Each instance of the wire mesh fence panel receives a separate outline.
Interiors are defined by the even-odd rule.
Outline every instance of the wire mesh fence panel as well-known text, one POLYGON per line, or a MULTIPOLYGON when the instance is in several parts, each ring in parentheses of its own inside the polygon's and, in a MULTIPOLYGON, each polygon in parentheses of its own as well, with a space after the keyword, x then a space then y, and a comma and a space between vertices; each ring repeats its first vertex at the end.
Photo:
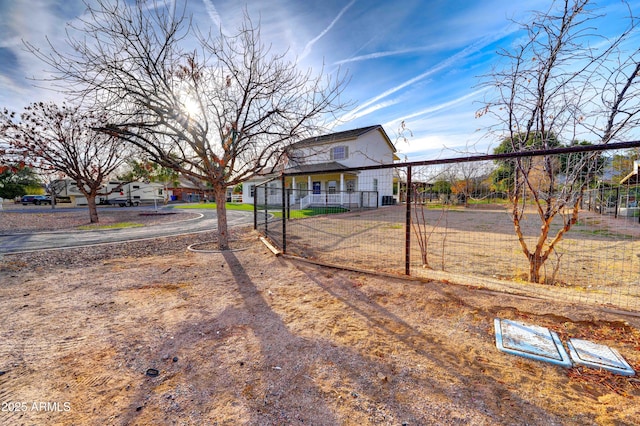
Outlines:
MULTIPOLYGON (((585 155, 578 157, 580 168, 565 156, 524 157, 495 164, 478 162, 473 168, 467 163, 438 166, 438 170, 422 171, 425 176, 449 176, 443 180, 428 180, 433 185, 413 184, 413 192, 424 192, 415 196, 412 208, 412 237, 417 241, 417 248, 411 252, 412 274, 429 278, 445 279, 472 285, 482 284, 499 290, 520 291, 566 300, 613 304, 620 307, 636 309, 640 308, 638 243, 640 225, 622 219, 619 210, 626 207, 619 199, 635 201, 635 192, 619 186, 591 190, 591 211, 584 206, 589 197, 588 186, 598 186, 609 161, 605 158, 590 159, 585 155), (425 191, 438 192, 439 200, 435 201, 425 191)), ((625 212, 625 219, 632 214, 625 212)))
MULTIPOLYGON (((620 224, 621 220, 581 211, 579 219, 558 245, 541 268, 541 280, 537 283, 529 281, 531 264, 513 230, 512 218, 505 209, 498 206, 493 210, 474 207, 460 209, 452 208, 438 212, 429 212, 431 217, 440 221, 431 235, 427 249, 428 265, 424 264, 419 247, 412 251, 412 274, 429 278, 446 279, 472 285, 482 284, 497 290, 504 289, 506 284, 515 284, 523 291, 570 300, 599 303, 609 303, 626 308, 640 308, 639 264, 638 227, 634 222, 634 228, 628 228, 629 220, 620 224), (438 271, 454 274, 454 278, 438 271)), ((524 243, 534 248, 540 236, 535 236, 539 223, 533 220, 537 213, 532 210, 520 225, 525 230, 524 243)), ((551 226, 552 232, 559 230, 559 223, 551 226)))
POLYGON ((349 267, 374 271, 402 273, 404 269, 404 227, 401 222, 405 211, 399 206, 391 206, 372 210, 360 210, 325 214, 287 222, 287 253, 306 258, 349 267))
POLYGON ((256 229, 265 236, 274 242, 277 246, 282 247, 285 241, 284 238, 282 216, 282 192, 271 182, 263 185, 259 185, 255 187, 254 204, 254 213, 255 211, 254 224, 256 229))
POLYGON ((612 154, 585 151, 577 153, 550 154, 483 161, 453 160, 412 164, 386 169, 384 174, 377 175, 370 170, 349 169, 327 177, 298 177, 298 181, 282 179, 279 194, 270 194, 280 202, 270 220, 263 218, 266 234, 289 254, 346 267, 403 274, 487 287, 500 291, 519 292, 569 301, 605 304, 632 310, 640 310, 640 187, 637 163, 619 161, 632 158, 635 152, 617 151, 612 154))
MULTIPOLYGON (((403 209, 397 205, 394 209, 384 208, 385 215, 380 218, 380 207, 394 205, 392 171, 386 170, 382 174, 361 173, 356 176, 351 175, 343 176, 329 174, 323 177, 315 177, 311 180, 299 179, 297 183, 292 179, 282 187, 279 198, 285 202, 270 208, 280 210, 273 215, 286 218, 285 229, 269 221, 258 225, 259 230, 267 229, 265 234, 289 254, 340 265, 346 265, 371 270, 400 272, 404 270, 404 254, 399 249, 404 243, 403 209)), ((256 191, 269 191, 266 185, 256 191)))

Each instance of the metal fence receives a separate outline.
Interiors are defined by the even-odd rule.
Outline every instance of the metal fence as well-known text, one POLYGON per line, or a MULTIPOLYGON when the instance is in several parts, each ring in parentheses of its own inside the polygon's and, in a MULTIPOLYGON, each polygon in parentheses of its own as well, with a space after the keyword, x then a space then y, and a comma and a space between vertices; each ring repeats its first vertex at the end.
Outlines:
POLYGON ((287 254, 345 268, 414 276, 483 287, 505 292, 608 305, 621 309, 640 310, 640 188, 637 163, 633 163, 640 141, 601 147, 574 147, 561 149, 398 164, 338 171, 351 177, 333 177, 340 185, 314 177, 320 184, 311 190, 295 187, 292 175, 284 175, 270 185, 256 186, 255 227, 287 254), (372 170, 393 171, 392 184, 381 185, 372 170), (348 179, 353 179, 350 191, 336 191, 334 187, 344 188, 348 179))

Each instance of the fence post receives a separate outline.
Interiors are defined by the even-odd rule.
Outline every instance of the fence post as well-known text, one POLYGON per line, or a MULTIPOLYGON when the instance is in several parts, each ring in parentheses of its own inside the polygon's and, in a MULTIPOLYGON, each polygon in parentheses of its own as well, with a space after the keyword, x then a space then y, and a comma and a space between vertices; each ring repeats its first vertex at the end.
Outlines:
POLYGON ((253 213, 254 211, 254 230, 257 230, 258 218, 257 200, 258 196, 257 191, 259 187, 257 184, 254 188, 253 213))
POLYGON ((268 235, 268 199, 267 188, 268 184, 265 183, 264 188, 264 200, 265 206, 264 210, 265 226, 265 235, 269 236, 268 235))
POLYGON ((604 200, 605 195, 604 194, 604 186, 601 186, 600 191, 600 201, 599 205, 600 209, 599 213, 602 215, 604 214, 604 211, 606 207, 606 204, 604 200))
POLYGON ((411 167, 410 164, 407 168, 407 186, 406 203, 405 238, 405 275, 411 275, 410 271, 411 243, 411 205, 412 201, 411 192, 412 185, 411 178, 411 167))
POLYGON ((286 214, 287 210, 287 191, 285 187, 285 178, 284 173, 281 177, 281 186, 282 190, 281 194, 282 200, 282 249, 283 253, 286 253, 286 224, 287 218, 286 214))

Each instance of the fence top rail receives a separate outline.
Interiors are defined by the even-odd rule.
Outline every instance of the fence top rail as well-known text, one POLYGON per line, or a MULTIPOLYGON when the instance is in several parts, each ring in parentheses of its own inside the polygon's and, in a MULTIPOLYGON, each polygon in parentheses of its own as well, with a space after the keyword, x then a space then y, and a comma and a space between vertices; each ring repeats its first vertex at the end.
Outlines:
MULTIPOLYGON (((593 145, 577 145, 566 147, 513 152, 512 153, 492 154, 475 155, 460 157, 397 163, 373 165, 343 169, 323 170, 323 173, 345 172, 351 170, 369 170, 417 166, 424 166, 470 162, 474 162, 494 160, 500 160, 518 158, 586 152, 594 152, 635 148, 640 147, 640 140, 623 142, 593 145)), ((297 172, 293 173, 283 173, 283 177, 308 175, 308 172, 297 172)))

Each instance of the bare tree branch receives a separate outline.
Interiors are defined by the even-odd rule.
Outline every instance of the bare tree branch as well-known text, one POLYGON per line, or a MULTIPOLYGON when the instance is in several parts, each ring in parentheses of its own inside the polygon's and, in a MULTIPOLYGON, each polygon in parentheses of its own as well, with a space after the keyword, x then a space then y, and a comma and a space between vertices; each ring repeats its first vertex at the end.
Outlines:
POLYGON ((67 53, 50 46, 51 52, 44 53, 27 43, 28 48, 53 70, 56 81, 77 98, 95 100, 113 119, 99 129, 141 149, 149 157, 163 166, 169 167, 194 180, 207 181, 211 186, 217 199, 219 244, 221 249, 228 248, 225 204, 226 188, 276 168, 281 160, 286 146, 315 133, 321 128, 323 119, 344 109, 346 104, 339 99, 347 79, 341 73, 331 78, 322 70, 317 74, 298 71, 296 64, 286 59, 286 53, 273 53, 261 43, 260 30, 246 14, 242 25, 235 35, 204 33, 197 30, 178 2, 152 2, 137 2, 133 5, 123 1, 98 0, 88 4, 88 17, 66 37, 73 53, 67 53))
MULTIPOLYGON (((507 63, 506 67, 489 75, 486 84, 496 89, 497 97, 487 103, 478 115, 490 114, 494 116, 502 133, 503 146, 499 149, 515 152, 552 148, 559 145, 563 139, 572 144, 582 139, 603 145, 620 139, 632 129, 640 126, 640 93, 635 84, 640 77, 640 49, 624 50, 638 26, 630 7, 628 25, 615 39, 607 39, 597 34, 597 21, 601 16, 591 0, 562 0, 554 2, 546 12, 536 13, 529 22, 521 25, 526 35, 519 47, 500 53, 507 63)), ((514 229, 523 252, 530 264, 529 280, 542 282, 541 268, 564 236, 577 221, 582 194, 602 166, 599 154, 566 156, 562 165, 557 157, 521 158, 510 164, 512 178, 510 196, 514 229), (521 227, 528 206, 533 207, 540 222, 540 232, 535 239, 526 238, 521 227), (552 223, 557 217, 563 223, 552 236, 552 223)))
POLYGON ((73 180, 87 199, 91 223, 99 222, 95 199, 101 190, 103 182, 124 162, 127 155, 118 138, 93 130, 106 120, 106 116, 84 111, 80 107, 39 102, 28 105, 18 119, 11 113, 5 110, 0 116, 0 134, 4 134, 10 143, 12 154, 21 156, 34 167, 49 172, 56 172, 73 180))

